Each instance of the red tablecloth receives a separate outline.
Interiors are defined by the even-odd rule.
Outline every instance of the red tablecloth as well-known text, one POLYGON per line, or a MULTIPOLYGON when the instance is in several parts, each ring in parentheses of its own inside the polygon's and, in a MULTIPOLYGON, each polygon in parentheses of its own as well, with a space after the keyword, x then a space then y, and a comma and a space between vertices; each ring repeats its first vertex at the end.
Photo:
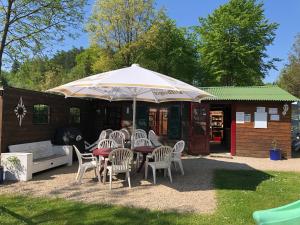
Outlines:
POLYGON ((135 147, 133 150, 136 152, 144 153, 145 154, 152 153, 155 148, 151 146, 138 146, 140 147, 135 147))
POLYGON ((113 150, 110 148, 97 148, 93 150, 93 155, 95 156, 99 156, 108 157, 109 153, 113 150))

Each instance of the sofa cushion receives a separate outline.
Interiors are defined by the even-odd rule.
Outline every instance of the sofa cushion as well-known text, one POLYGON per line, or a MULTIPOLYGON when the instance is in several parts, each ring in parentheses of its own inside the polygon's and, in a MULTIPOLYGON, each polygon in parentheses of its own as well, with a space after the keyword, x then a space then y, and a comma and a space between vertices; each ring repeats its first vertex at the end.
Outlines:
POLYGON ((49 160, 58 158, 67 156, 63 154, 54 154, 52 155, 47 157, 41 158, 39 158, 32 161, 36 162, 40 162, 49 160))
POLYGON ((42 142, 24 143, 26 144, 10 145, 9 147, 9 151, 12 152, 18 152, 31 153, 33 154, 33 158, 34 160, 51 156, 54 154, 52 150, 52 145, 50 141, 40 141, 42 142))

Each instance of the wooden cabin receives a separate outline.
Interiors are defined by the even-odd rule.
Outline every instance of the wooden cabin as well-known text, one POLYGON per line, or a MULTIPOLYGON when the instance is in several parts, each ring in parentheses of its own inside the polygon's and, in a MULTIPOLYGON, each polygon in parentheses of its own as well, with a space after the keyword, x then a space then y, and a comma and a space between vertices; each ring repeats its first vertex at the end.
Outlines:
MULTIPOLYGON (((222 87, 200 88, 213 94, 215 98, 205 99, 201 103, 179 102, 171 102, 158 104, 142 102, 137 102, 137 127, 147 130, 153 129, 167 143, 172 144, 181 139, 187 142, 187 153, 194 155, 217 153, 228 153, 232 155, 258 157, 267 157, 271 144, 274 139, 278 142, 278 147, 282 149, 284 157, 291 158, 291 103, 298 99, 276 86, 262 86, 260 87, 222 87)), ((52 139, 57 129, 63 127, 75 127, 80 129, 85 139, 89 141, 95 141, 103 128, 119 129, 126 126, 130 131, 132 124, 132 102, 125 101, 121 102, 111 102, 94 99, 65 98, 58 95, 9 87, 5 87, 0 90, 0 140, 1 152, 6 152, 9 145, 52 139)))

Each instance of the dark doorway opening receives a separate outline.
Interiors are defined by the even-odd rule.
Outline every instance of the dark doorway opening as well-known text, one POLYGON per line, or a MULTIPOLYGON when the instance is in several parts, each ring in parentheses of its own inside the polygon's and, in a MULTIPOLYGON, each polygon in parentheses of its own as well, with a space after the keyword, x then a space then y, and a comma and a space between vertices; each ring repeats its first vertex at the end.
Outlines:
POLYGON ((153 130, 154 130, 155 133, 160 136, 167 136, 168 132, 168 108, 164 107, 160 108, 161 107, 151 107, 149 110, 149 128, 153 130))
POLYGON ((210 120, 210 139, 209 143, 210 153, 230 153, 231 133, 231 108, 230 104, 212 104, 210 107, 210 114, 209 112, 210 120))

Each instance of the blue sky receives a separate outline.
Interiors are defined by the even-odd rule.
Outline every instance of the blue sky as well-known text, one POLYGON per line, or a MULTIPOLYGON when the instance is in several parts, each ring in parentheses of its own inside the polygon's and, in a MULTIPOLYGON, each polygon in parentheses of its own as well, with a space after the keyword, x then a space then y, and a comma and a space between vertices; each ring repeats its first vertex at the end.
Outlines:
MULTIPOLYGON (((297 33, 300 33, 300 28, 299 24, 300 18, 300 0, 264 0, 265 13, 270 22, 275 22, 279 23, 279 27, 276 33, 276 38, 272 46, 269 46, 267 52, 270 57, 279 58, 283 61, 275 63, 279 71, 273 70, 269 71, 269 75, 266 77, 265 82, 272 82, 277 79, 279 72, 287 61, 288 56, 297 33)), ((205 17, 221 5, 227 2, 226 0, 156 0, 156 7, 159 8, 164 7, 167 11, 167 13, 171 18, 176 20, 178 26, 187 26, 198 25, 198 17, 205 17)), ((80 32, 79 38, 75 39, 67 39, 54 49, 67 50, 73 47, 72 46, 78 47, 82 46, 86 48, 89 44, 87 32, 80 32)), ((91 11, 94 0, 89 0, 89 4, 85 10, 87 18, 91 13, 91 11)))

